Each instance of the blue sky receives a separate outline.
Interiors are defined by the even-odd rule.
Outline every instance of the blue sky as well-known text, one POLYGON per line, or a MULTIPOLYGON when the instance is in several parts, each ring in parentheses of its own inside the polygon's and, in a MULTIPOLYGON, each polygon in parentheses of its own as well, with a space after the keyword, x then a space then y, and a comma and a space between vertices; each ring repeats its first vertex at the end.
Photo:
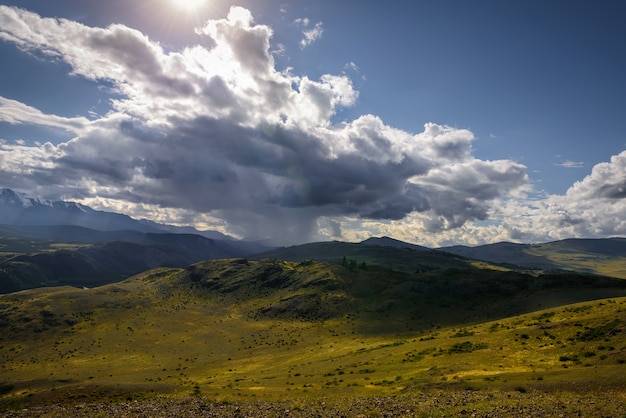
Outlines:
POLYGON ((268 238, 283 244, 322 239, 360 240, 372 235, 387 235, 424 245, 475 244, 504 240, 537 242, 560 238, 625 235, 626 225, 622 187, 626 187, 626 137, 621 130, 626 111, 626 55, 622 43, 626 38, 621 1, 551 1, 439 1, 391 2, 357 1, 250 1, 208 0, 186 10, 172 0, 44 1, 0 1, 0 54, 4 66, 0 78, 0 185, 47 198, 62 198, 160 221, 214 229, 240 237, 268 238))

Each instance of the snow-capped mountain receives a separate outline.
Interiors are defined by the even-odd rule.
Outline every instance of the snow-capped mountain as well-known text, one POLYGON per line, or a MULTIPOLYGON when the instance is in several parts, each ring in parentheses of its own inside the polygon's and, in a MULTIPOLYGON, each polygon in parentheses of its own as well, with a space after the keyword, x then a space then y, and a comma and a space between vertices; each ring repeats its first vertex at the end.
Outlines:
POLYGON ((245 256, 267 250, 271 248, 260 242, 242 241, 215 231, 199 231, 192 227, 184 227, 161 224, 145 219, 137 220, 123 214, 95 210, 87 206, 73 202, 41 200, 6 188, 0 190, 0 226, 13 226, 13 228, 4 228, 11 231, 24 233, 30 236, 62 242, 123 240, 135 242, 154 241, 155 237, 143 238, 131 234, 131 239, 128 234, 116 235, 106 234, 113 231, 134 231, 146 234, 175 235, 186 235, 188 240, 194 235, 199 235, 215 243, 220 249, 219 255, 215 250, 205 258, 209 259, 223 257, 245 256), (93 231, 72 231, 71 226, 83 227, 93 231), (63 228, 45 228, 51 226, 63 226, 63 228), (106 232, 98 235, 97 231, 106 232))
POLYGON ((159 228, 139 222, 126 215, 111 212, 97 211, 89 207, 73 202, 42 200, 5 188, 0 190, 0 224, 11 225, 76 225, 102 231, 127 230, 133 230, 143 232, 163 232, 159 228))
POLYGON ((0 203, 4 206, 12 206, 16 207, 27 208, 38 204, 51 206, 51 202, 34 198, 28 196, 24 193, 20 193, 16 192, 11 189, 4 188, 0 190, 0 203))

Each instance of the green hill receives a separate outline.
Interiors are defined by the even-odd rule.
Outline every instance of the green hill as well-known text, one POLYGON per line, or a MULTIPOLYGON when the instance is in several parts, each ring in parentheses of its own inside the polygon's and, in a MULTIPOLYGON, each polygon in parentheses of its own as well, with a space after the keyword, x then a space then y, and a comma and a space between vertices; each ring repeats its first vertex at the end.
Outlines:
POLYGON ((251 259, 272 259, 292 261, 314 260, 328 262, 353 264, 354 267, 373 266, 378 269, 390 271, 398 271, 410 273, 428 271, 444 268, 467 267, 470 263, 466 258, 440 251, 428 249, 424 247, 418 249, 407 247, 380 245, 370 245, 366 243, 350 243, 336 241, 313 243, 283 248, 278 248, 255 255, 251 259))
POLYGON ((571 274, 527 275, 509 270, 477 268, 470 260, 457 259, 446 269, 438 257, 420 259, 421 271, 407 261, 396 262, 402 269, 374 265, 372 255, 354 251, 338 262, 229 259, 201 262, 184 269, 164 268, 152 270, 118 283, 87 290, 67 287, 34 289, 0 296, 0 405, 6 409, 41 404, 77 404, 92 400, 121 401, 163 394, 205 396, 213 401, 292 400, 326 397, 400 396, 431 390, 463 390, 568 393, 610 391, 621 394, 612 400, 623 406, 626 364, 626 281, 604 277, 571 274), (348 260, 363 256, 364 266, 348 260))

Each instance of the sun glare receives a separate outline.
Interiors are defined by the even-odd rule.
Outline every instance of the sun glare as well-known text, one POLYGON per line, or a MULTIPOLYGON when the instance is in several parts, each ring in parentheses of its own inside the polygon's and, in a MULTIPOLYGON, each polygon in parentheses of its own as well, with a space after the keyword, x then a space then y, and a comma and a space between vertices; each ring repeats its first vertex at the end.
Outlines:
POLYGON ((182 10, 192 12, 190 11, 195 11, 201 8, 206 4, 208 0, 169 0, 174 6, 182 10))

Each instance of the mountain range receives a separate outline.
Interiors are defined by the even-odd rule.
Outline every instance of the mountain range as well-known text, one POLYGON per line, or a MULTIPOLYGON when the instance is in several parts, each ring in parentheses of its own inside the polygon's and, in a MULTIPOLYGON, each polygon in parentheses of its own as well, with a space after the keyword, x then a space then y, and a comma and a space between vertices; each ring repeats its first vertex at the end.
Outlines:
POLYGON ((598 239, 570 239, 541 244, 520 244, 504 242, 473 247, 455 246, 433 249, 400 241, 389 237, 373 237, 358 243, 334 242, 321 242, 281 248, 270 248, 259 242, 238 240, 215 231, 199 231, 194 228, 160 224, 149 220, 137 220, 123 214, 99 211, 74 202, 40 200, 9 189, 0 189, 0 292, 4 293, 33 287, 67 285, 91 287, 117 281, 151 268, 165 266, 182 268, 199 261, 243 257, 260 260, 266 258, 301 262, 308 259, 382 267, 408 272, 420 272, 456 266, 461 259, 470 259, 517 271, 556 272, 569 271, 626 278, 626 238, 598 239))
POLYGON ((74 202, 45 200, 28 196, 10 189, 0 189, 0 224, 11 225, 47 226, 54 225, 69 225, 80 226, 98 231, 114 231, 129 230, 147 233, 181 233, 201 235, 211 239, 235 240, 233 238, 215 231, 200 231, 191 227, 183 227, 161 224, 148 220, 136 220, 127 215, 123 214, 95 210, 87 206, 74 202))
POLYGON ((159 266, 184 267, 199 261, 246 256, 267 250, 266 246, 258 242, 238 240, 215 231, 199 231, 193 228, 166 225, 146 220, 136 220, 126 215, 96 210, 74 202, 40 200, 9 189, 0 189, 0 294, 34 287, 67 285, 92 287, 121 280, 131 275, 159 266))

